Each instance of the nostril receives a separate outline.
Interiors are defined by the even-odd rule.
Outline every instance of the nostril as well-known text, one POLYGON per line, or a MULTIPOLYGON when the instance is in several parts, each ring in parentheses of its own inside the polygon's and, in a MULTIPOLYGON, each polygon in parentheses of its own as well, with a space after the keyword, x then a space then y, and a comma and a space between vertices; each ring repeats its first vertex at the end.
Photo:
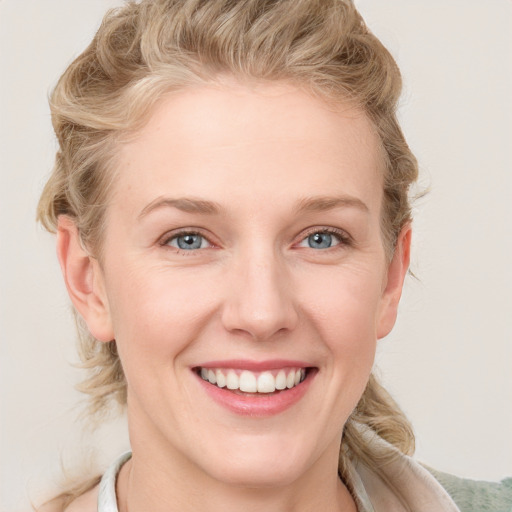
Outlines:
POLYGON ((222 317, 223 326, 231 333, 241 336, 246 336, 258 341, 264 341, 271 340, 277 337, 293 331, 298 322, 298 317, 294 310, 287 308, 278 307, 270 311, 264 311, 252 308, 249 304, 236 308, 232 306, 224 310, 222 317))

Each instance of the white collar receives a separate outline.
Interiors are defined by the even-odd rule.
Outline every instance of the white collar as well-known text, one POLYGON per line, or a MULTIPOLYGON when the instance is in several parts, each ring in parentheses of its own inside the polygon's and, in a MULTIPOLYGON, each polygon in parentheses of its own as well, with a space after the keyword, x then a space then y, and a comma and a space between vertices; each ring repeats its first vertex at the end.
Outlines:
POLYGON ((117 459, 111 465, 103 475, 99 484, 98 505, 98 512, 118 512, 116 492, 116 484, 117 476, 122 466, 131 458, 132 454, 131 452, 126 452, 117 459))

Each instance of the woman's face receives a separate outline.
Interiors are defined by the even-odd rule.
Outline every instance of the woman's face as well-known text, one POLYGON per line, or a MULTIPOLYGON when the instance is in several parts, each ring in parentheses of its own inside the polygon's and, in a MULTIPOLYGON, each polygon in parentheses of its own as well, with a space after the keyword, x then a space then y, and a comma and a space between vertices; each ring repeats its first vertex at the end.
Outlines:
POLYGON ((156 107, 150 121, 134 139, 122 147, 118 159, 119 174, 108 209, 102 264, 90 263, 98 307, 81 311, 93 333, 106 340, 115 337, 128 383, 128 404, 132 449, 149 455, 155 466, 178 464, 183 471, 200 473, 229 483, 263 485, 291 482, 305 474, 336 464, 342 427, 361 396, 371 371, 377 339, 387 334, 393 324, 408 256, 409 233, 402 234, 393 261, 386 258, 381 236, 382 164, 378 141, 366 116, 348 106, 332 112, 324 103, 288 85, 201 87, 170 95, 156 107))

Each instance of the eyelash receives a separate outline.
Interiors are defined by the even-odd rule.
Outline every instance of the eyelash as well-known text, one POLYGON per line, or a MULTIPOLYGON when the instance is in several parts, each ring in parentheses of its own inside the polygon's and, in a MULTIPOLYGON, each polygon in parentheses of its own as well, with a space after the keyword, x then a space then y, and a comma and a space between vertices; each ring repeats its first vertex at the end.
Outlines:
POLYGON ((189 250, 181 249, 178 247, 171 246, 170 243, 173 240, 187 235, 198 236, 202 237, 211 246, 208 248, 215 247, 215 244, 212 243, 209 238, 199 231, 193 230, 185 230, 187 229, 175 232, 164 235, 159 243, 162 247, 167 248, 178 254, 185 256, 191 256, 197 253, 197 251, 202 249, 189 250))
POLYGON ((354 245, 352 237, 345 231, 343 230, 331 227, 316 227, 307 231, 301 239, 300 242, 302 242, 310 236, 318 233, 321 234, 327 234, 332 235, 337 238, 339 243, 336 245, 327 249, 323 249, 325 252, 329 249, 334 250, 353 246, 354 245))
MULTIPOLYGON (((340 242, 334 246, 324 249, 320 249, 320 251, 337 250, 344 248, 353 246, 354 244, 352 237, 345 231, 340 229, 329 227, 314 227, 304 233, 298 243, 304 242, 309 236, 316 234, 327 234, 332 235, 340 242)), ((210 246, 209 248, 214 248, 216 247, 210 239, 199 231, 193 230, 183 230, 164 235, 159 243, 162 247, 171 249, 176 253, 181 255, 188 256, 196 254, 201 248, 189 250, 182 249, 170 245, 170 242, 175 239, 188 235, 197 236, 204 238, 210 246)))

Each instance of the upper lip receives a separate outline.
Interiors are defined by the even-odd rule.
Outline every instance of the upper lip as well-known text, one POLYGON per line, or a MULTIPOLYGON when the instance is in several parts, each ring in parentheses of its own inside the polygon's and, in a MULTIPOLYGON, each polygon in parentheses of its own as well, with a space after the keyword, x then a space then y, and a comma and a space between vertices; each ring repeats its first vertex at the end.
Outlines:
POLYGON ((257 372, 286 368, 305 368, 312 367, 311 364, 303 361, 283 359, 276 359, 259 361, 239 359, 234 359, 230 360, 221 360, 205 362, 194 366, 196 368, 227 369, 234 369, 247 370, 257 372))

